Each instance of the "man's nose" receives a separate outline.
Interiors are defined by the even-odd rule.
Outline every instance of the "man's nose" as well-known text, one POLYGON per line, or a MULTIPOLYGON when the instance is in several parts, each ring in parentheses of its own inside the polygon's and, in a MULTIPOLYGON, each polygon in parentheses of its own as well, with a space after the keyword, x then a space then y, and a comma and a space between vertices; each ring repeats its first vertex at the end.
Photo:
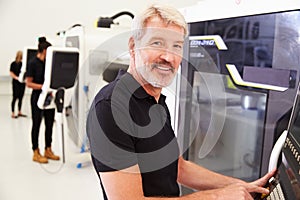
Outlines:
POLYGON ((166 49, 162 51, 160 57, 168 62, 173 62, 175 59, 175 55, 176 57, 175 53, 168 49, 166 49))

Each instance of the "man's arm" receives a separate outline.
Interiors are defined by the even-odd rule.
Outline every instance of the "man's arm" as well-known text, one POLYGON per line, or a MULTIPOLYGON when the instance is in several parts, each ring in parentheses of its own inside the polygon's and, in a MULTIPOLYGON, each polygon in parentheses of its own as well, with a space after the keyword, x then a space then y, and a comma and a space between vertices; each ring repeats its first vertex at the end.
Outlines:
POLYGON ((251 183, 248 183, 239 179, 234 178, 222 175, 209 170, 204 168, 189 161, 186 161, 180 156, 178 166, 178 182, 188 187, 198 190, 208 190, 222 188, 232 185, 239 185, 246 188, 248 192, 263 193, 268 193, 268 191, 263 187, 272 176, 274 175, 276 170, 274 170, 263 177, 251 183))
POLYGON ((181 200, 189 199, 194 200, 192 199, 212 200, 217 198, 213 198, 215 195, 212 190, 211 193, 207 192, 196 193, 181 197, 167 198, 169 197, 145 197, 143 194, 142 183, 142 179, 137 165, 129 168, 121 171, 105 172, 100 172, 101 180, 104 186, 107 196, 109 200, 122 200, 126 199, 143 200, 176 200, 183 199, 181 200))
POLYGON ((38 90, 38 89, 42 89, 42 84, 38 84, 33 82, 33 78, 31 77, 26 77, 26 81, 24 82, 26 82, 26 86, 30 88, 38 90))
POLYGON ((178 182, 188 187, 199 190, 215 189, 227 186, 228 185, 236 183, 242 183, 243 181, 216 173, 200 166, 195 164, 195 163, 185 160, 181 157, 179 158, 178 167, 178 182))
MULTIPOLYGON (((186 173, 190 176, 192 172, 194 173, 189 181, 185 180, 186 185, 194 182, 194 185, 200 185, 204 188, 217 188, 219 189, 204 190, 180 197, 169 198, 167 197, 145 197, 143 193, 142 184, 142 179, 137 165, 121 171, 105 172, 100 172, 101 180, 105 189, 107 196, 109 200, 122 200, 126 199, 145 200, 191 200, 195 199, 208 200, 236 200, 238 196, 240 200, 241 199, 245 199, 249 200, 253 199, 249 192, 256 192, 267 193, 267 190, 256 185, 252 183, 253 184, 246 183, 237 179, 230 178, 219 175, 196 165, 195 166, 189 162, 185 163, 185 162, 179 165, 185 164, 191 169, 184 169, 186 173), (222 183, 216 183, 219 181, 223 181, 227 182, 226 184, 222 183), (217 184, 211 187, 211 182, 217 184), (200 170, 199 172, 192 171, 196 169, 200 170), (220 187, 225 185, 229 184, 228 186, 220 188, 220 187), (198 179, 192 178, 193 177, 198 177, 198 179), (202 180, 204 179, 211 179, 209 180, 202 180), (201 184, 195 184, 197 183, 201 182, 201 184), (208 183, 208 186, 204 185, 208 183), (203 173, 208 173, 206 174, 201 174, 203 173)), ((261 184, 266 180, 268 180, 269 176, 264 176, 259 184, 261 184)), ((189 177, 181 175, 178 180, 184 179, 189 177)), ((180 159, 179 163, 185 161, 180 159)), ((182 173, 183 171, 179 172, 182 173)))
POLYGON ((104 187, 107 196, 109 200, 135 199, 140 200, 138 199, 143 199, 142 180, 141 176, 139 172, 138 165, 129 168, 123 171, 101 172, 99 172, 101 179, 101 181, 104 187))

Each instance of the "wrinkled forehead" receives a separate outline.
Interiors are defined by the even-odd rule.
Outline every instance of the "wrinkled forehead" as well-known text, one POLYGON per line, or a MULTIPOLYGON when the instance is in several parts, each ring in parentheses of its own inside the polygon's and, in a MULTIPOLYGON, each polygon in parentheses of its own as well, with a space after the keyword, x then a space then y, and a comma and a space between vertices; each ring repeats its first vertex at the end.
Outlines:
POLYGON ((184 41, 184 34, 173 29, 164 28, 156 27, 146 27, 144 31, 144 35, 143 38, 144 40, 148 40, 152 38, 159 38, 164 39, 169 41, 173 41, 182 42, 184 41))
POLYGON ((151 44, 152 42, 156 42, 158 41, 163 42, 164 45, 169 45, 180 44, 180 45, 184 43, 184 35, 181 33, 177 31, 175 31, 171 29, 162 28, 154 27, 146 27, 143 35, 139 41, 136 41, 136 45, 139 46, 143 46, 151 44))

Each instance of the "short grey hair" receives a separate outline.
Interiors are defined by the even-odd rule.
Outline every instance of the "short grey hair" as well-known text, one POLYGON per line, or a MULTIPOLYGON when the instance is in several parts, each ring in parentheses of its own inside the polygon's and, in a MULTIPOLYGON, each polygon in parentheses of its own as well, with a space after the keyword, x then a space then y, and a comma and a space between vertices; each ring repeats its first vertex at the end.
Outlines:
POLYGON ((186 37, 188 33, 188 29, 187 24, 183 16, 177 9, 167 5, 157 4, 153 4, 146 9, 141 13, 140 14, 135 16, 133 20, 132 27, 132 35, 135 40, 141 39, 141 38, 144 34, 144 29, 148 20, 154 17, 158 17, 162 19, 166 24, 174 24, 179 26, 183 28, 184 30, 184 36, 186 37))

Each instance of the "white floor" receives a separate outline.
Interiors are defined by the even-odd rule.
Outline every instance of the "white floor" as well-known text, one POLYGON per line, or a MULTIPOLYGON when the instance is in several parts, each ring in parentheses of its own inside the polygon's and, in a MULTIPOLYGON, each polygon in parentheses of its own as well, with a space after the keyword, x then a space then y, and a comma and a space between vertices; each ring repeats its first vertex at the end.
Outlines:
MULTIPOLYGON (((97 176, 90 161, 90 157, 88 153, 80 153, 80 148, 75 146, 65 132, 65 155, 66 161, 64 165, 61 161, 51 161, 47 164, 39 164, 32 161, 31 138, 30 139, 31 124, 30 101, 30 92, 27 88, 23 103, 23 113, 29 116, 26 118, 21 118, 13 119, 10 117, 11 113, 10 109, 11 99, 11 81, 10 80, 0 80, 0 164, 0 200, 48 200, 97 200, 102 200, 102 194, 97 176), (82 163, 85 165, 81 168, 77 168, 77 163, 82 163)), ((53 149, 56 154, 62 155, 61 137, 54 127, 53 142, 53 149)), ((44 125, 42 122, 40 134, 40 149, 44 149, 44 133, 43 131, 44 125)))

